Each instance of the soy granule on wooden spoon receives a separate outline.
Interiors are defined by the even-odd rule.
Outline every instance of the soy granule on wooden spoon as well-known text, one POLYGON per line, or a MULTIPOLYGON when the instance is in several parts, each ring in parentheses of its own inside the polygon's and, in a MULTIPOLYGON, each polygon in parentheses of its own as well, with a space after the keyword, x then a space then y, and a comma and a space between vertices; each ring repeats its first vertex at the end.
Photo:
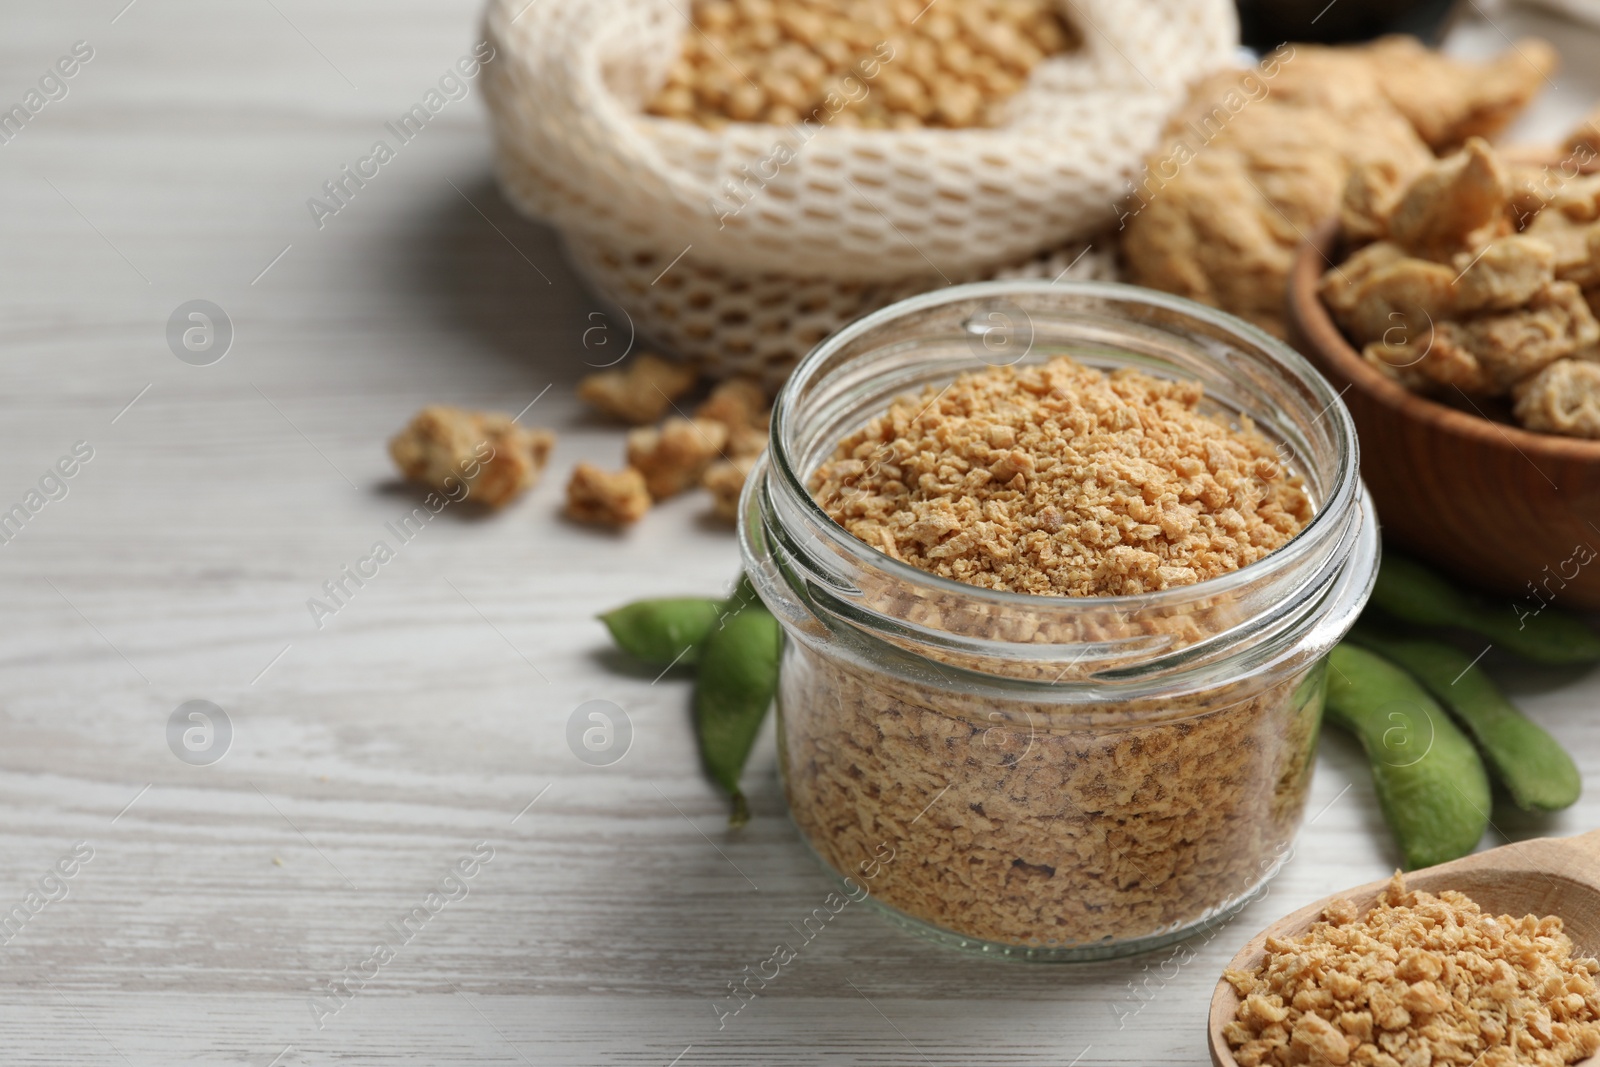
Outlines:
POLYGON ((1231 970, 1224 975, 1242 998, 1236 1019, 1223 1030, 1240 1066, 1357 1064, 1378 1067, 1558 1065, 1572 1064, 1600 1050, 1600 1004, 1595 981, 1600 962, 1576 956, 1559 916, 1492 917, 1464 893, 1408 891, 1398 873, 1370 911, 1361 916, 1350 900, 1334 901, 1307 934, 1297 939, 1268 938, 1264 964, 1254 973, 1231 970))
POLYGON ((995 367, 962 375, 943 389, 896 400, 887 412, 843 440, 810 480, 814 497, 829 515, 857 537, 897 559, 946 577, 997 590, 1073 596, 1136 595, 1205 580, 1238 569, 1285 545, 1312 519, 1312 506, 1299 478, 1287 475, 1273 446, 1245 417, 1237 427, 1199 410, 1204 392, 1199 382, 1163 380, 1128 368, 1108 374, 1061 356, 1039 365, 995 367))

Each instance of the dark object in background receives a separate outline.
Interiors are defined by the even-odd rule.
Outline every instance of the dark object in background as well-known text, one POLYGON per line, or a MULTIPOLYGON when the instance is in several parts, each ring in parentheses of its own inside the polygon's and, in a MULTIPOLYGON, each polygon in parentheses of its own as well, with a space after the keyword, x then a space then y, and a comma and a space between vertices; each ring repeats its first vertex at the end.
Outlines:
POLYGON ((1410 34, 1433 46, 1439 43, 1458 4, 1458 0, 1237 0, 1243 44, 1263 54, 1286 41, 1333 43, 1364 41, 1391 33, 1410 34))

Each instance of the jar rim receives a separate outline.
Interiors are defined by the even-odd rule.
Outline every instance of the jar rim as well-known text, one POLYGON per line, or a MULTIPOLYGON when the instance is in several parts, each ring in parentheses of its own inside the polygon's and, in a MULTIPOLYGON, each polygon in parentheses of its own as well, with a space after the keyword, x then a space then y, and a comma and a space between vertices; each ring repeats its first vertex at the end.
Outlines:
POLYGON ((1107 611, 1161 609, 1203 596, 1231 593, 1300 562, 1324 543, 1363 492, 1359 474, 1359 445, 1353 420, 1341 397, 1315 368, 1283 341, 1231 314, 1173 294, 1117 282, 1083 281, 1054 282, 1028 279, 977 282, 946 287, 898 301, 856 321, 821 342, 798 364, 773 403, 766 463, 819 528, 833 535, 834 544, 867 566, 882 569, 897 579, 947 595, 957 595, 1000 608, 1039 608, 1043 598, 1054 608, 1083 603, 1107 611), (1240 568, 1209 579, 1147 593, 1081 597, 997 590, 938 575, 893 558, 861 540, 831 517, 810 493, 789 455, 787 436, 796 397, 833 355, 861 337, 909 313, 976 298, 1064 292, 1140 304, 1176 312, 1253 343, 1324 402, 1323 417, 1331 417, 1338 460, 1328 492, 1315 509, 1312 520, 1285 545, 1240 568))
POLYGON ((775 404, 769 449, 748 476, 740 505, 739 534, 746 572, 793 639, 828 645, 831 654, 920 685, 936 675, 940 684, 1001 697, 1025 690, 1052 707, 1152 701, 1145 715, 1177 714, 1172 697, 1252 691, 1324 654, 1347 632, 1371 593, 1379 551, 1373 506, 1360 480, 1354 424, 1333 388, 1287 345, 1230 315, 1178 297, 1121 284, 1020 281, 955 286, 899 302, 862 319, 814 349, 796 370, 775 404), (1184 375, 1203 384, 1207 405, 1254 421, 1291 450, 1306 450, 1298 469, 1310 482, 1314 517, 1291 541, 1256 562, 1216 578, 1132 596, 1063 596, 994 590, 925 572, 866 543, 828 516, 803 483, 800 469, 827 461, 837 442, 899 394, 953 377, 969 363, 961 344, 986 335, 996 307, 1028 319, 1030 345, 1012 363, 1031 355, 1041 326, 1046 344, 1033 364, 1057 351, 1091 365, 1142 366, 1167 379, 1184 375), (1032 296, 1033 315, 1021 307, 1032 296))

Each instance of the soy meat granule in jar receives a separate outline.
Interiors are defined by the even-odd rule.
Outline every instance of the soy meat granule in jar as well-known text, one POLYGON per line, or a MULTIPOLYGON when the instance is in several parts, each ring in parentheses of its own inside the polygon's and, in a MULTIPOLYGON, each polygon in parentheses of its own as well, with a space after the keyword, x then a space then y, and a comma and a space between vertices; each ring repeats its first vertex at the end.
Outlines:
MULTIPOLYGON (((897 851, 873 882, 874 899, 943 931, 1006 946, 1073 949, 1143 939, 1190 926, 1241 899, 1282 861, 1303 811, 1321 706, 1321 668, 1308 663, 1281 674, 1230 680, 1187 693, 1047 706, 1030 694, 970 693, 938 672, 908 678, 795 643, 785 662, 779 697, 786 790, 796 825, 834 871, 856 874, 884 841, 897 851)), ((841 443, 809 483, 822 508, 851 533, 899 561, 980 587, 1063 596, 1142 593, 1201 581, 1243 567, 1287 543, 1312 517, 1311 501, 1260 432, 1201 413, 1202 387, 1127 370, 1107 374, 1058 357, 1034 366, 984 369, 894 405, 841 443)), ((1126 636, 1146 632, 1189 644, 1231 624, 1226 596, 1203 609, 1163 618, 1129 615, 1126 636)), ((1057 665, 1023 661, 980 668, 1019 678, 1066 675, 1057 665)))
POLYGON ((1398 873, 1365 916, 1348 900, 1335 901, 1306 935, 1295 939, 1268 938, 1264 963, 1253 972, 1229 970, 1225 976, 1241 997, 1236 1018, 1223 1031, 1241 1067, 1296 1064, 1395 1067, 1416 1064, 1504 1067, 1524 1064, 1559 1067, 1600 1052, 1600 1004, 1595 981, 1600 962, 1575 956, 1560 917, 1493 917, 1463 893, 1407 891, 1398 873))
POLYGON ((1197 582, 1236 570, 1283 546, 1311 520, 1312 506, 1298 478, 1286 476, 1273 446, 1244 418, 1238 428, 1198 410, 1204 389, 1196 382, 1162 380, 1128 368, 1107 374, 1061 356, 1044 364, 996 368, 960 376, 945 389, 898 399, 889 410, 844 440, 812 477, 811 492, 829 515, 861 540, 900 560, 941 576, 996 590, 1072 596, 1136 595, 1197 582))

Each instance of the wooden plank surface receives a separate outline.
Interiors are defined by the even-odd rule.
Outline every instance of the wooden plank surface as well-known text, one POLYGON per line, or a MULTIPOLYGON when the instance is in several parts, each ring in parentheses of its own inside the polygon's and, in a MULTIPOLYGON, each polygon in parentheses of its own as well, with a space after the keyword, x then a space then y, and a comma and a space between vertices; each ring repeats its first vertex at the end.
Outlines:
MULTIPOLYGON (((578 458, 617 456, 620 435, 584 415, 573 397, 596 301, 575 282, 549 232, 516 217, 494 191, 478 94, 450 106, 320 230, 305 203, 474 44, 473 0, 240 0, 57 0, 0 12, 0 103, 9 106, 80 39, 95 55, 0 155, 0 507, 9 508, 81 440, 94 455, 0 552, 5 641, 0 647, 0 913, 39 890, 55 897, 0 944, 0 1060, 46 1064, 1200 1064, 1207 997, 1219 967, 1260 925, 1336 887, 1379 877, 1394 864, 1358 754, 1340 737, 1326 741, 1297 854, 1267 895, 1176 965, 1168 953, 1085 966, 1022 966, 957 955, 912 937, 864 908, 847 909, 760 998, 720 1028, 712 1003, 831 888, 786 819, 766 737, 751 772, 755 821, 740 835, 723 830, 724 805, 696 768, 684 680, 630 672, 611 656, 593 613, 633 596, 719 588, 737 567, 732 537, 706 521, 704 499, 671 503, 624 537, 596 536, 557 517, 561 484, 578 458), (422 403, 439 400, 515 410, 537 400, 526 421, 562 435, 546 483, 504 515, 445 510, 319 629, 305 604, 416 502, 394 479, 382 442, 422 403), (624 707, 634 730, 627 757, 607 768, 583 765, 565 743, 568 715, 591 698, 624 707), (167 349, 168 316, 194 298, 222 306, 236 335, 220 363, 191 367, 167 349), (227 756, 207 767, 181 762, 168 746, 168 720, 181 703, 199 698, 223 708, 233 729, 227 756), (440 887, 455 898, 372 968, 373 947, 440 887), (347 974, 368 974, 338 998, 327 987, 347 974), (42 881, 78 850, 70 879, 42 881), (472 878, 443 881, 476 854, 472 878)), ((1600 758, 1595 676, 1506 673, 1525 706, 1596 771, 1600 758)), ((1458 48, 1490 49, 1530 27, 1556 33, 1570 55, 1593 58, 1593 39, 1551 21, 1501 14, 1458 31, 1458 48)), ((1559 129, 1596 93, 1584 61, 1571 64, 1529 128, 1559 129)), ((1496 815, 1498 840, 1600 825, 1597 795, 1541 822, 1496 815)))

